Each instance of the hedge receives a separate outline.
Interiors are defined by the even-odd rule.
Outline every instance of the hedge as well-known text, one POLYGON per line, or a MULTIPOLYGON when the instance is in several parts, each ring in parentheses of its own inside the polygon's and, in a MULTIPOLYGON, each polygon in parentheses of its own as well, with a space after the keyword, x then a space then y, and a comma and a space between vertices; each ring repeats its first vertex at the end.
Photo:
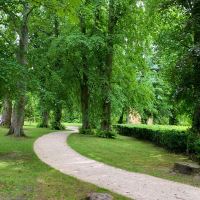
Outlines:
POLYGON ((141 127, 137 126, 137 127, 125 125, 118 125, 114 126, 117 128, 119 134, 126 136, 129 136, 137 138, 143 140, 151 141, 151 142, 168 150, 178 153, 189 153, 192 155, 196 155, 200 160, 200 138, 191 134, 189 131, 171 130, 156 129, 141 127))

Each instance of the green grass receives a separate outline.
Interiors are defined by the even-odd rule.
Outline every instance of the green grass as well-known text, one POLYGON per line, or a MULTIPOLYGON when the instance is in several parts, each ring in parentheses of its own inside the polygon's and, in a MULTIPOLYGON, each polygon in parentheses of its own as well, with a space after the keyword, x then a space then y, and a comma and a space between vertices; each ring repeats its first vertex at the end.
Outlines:
POLYGON ((158 177, 192 185, 200 187, 200 179, 196 177, 178 174, 174 174, 171 170, 175 162, 180 161, 188 161, 188 158, 183 155, 179 155, 170 153, 162 148, 155 146, 148 142, 140 141, 136 139, 128 137, 118 135, 116 139, 104 139, 91 136, 76 134, 72 134, 69 138, 68 142, 71 147, 81 154, 98 161, 103 162, 116 167, 130 171, 135 172, 147 174, 158 177))
POLYGON ((145 128, 155 130, 172 130, 185 131, 189 128, 191 127, 188 126, 183 126, 167 125, 150 125, 140 124, 136 125, 130 124, 124 124, 124 126, 131 127, 145 128))
MULTIPOLYGON (((41 162, 33 152, 33 143, 38 137, 50 132, 52 131, 48 129, 35 128, 34 124, 28 126, 26 122, 25 131, 28 137, 29 138, 16 138, 12 137, 4 136, 7 131, 6 129, 0 128, 0 199, 5 200, 17 199, 24 200, 75 200, 84 199, 88 193, 93 192, 105 192, 105 190, 97 187, 91 184, 86 183, 65 175, 49 167, 45 164, 41 162)), ((128 199, 115 194, 113 194, 114 198, 120 200, 125 200, 128 199)))
POLYGON ((63 122, 62 124, 67 127, 68 126, 76 126, 81 127, 82 124, 80 123, 73 123, 63 122))

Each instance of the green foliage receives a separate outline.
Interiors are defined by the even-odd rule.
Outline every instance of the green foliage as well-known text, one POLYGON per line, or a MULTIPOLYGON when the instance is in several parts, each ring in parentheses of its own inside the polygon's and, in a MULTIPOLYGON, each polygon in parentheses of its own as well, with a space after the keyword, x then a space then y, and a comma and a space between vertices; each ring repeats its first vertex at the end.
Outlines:
MULTIPOLYGON (((23 1, 14 0, 8 2, 0 1, 1 26, 0 33, 0 64, 1 68, 0 77, 0 100, 7 93, 11 94, 12 99, 18 96, 21 91, 21 85, 25 86, 25 90, 35 99, 27 102, 26 111, 26 118, 38 120, 45 111, 51 112, 57 104, 62 104, 64 119, 71 122, 81 122, 81 86, 86 75, 89 94, 89 103, 88 113, 91 128, 100 129, 103 116, 103 101, 109 102, 111 106, 112 122, 117 122, 123 110, 124 116, 133 110, 139 113, 143 122, 153 116, 155 123, 161 124, 170 122, 180 123, 179 119, 184 115, 191 120, 191 114, 194 107, 193 98, 198 103, 199 90, 198 71, 196 66, 199 48, 198 44, 194 44, 194 31, 197 30, 198 13, 194 16, 183 1, 167 2, 163 0, 136 1, 132 0, 86 1, 75 0, 63 1, 56 0, 48 1, 35 0, 23 1), (29 29, 29 43, 27 51, 28 64, 24 66, 18 64, 16 53, 19 45, 20 28, 22 24, 21 14, 26 3, 30 9, 28 25, 29 29), (112 49, 112 67, 108 63, 108 55, 112 49), (190 22, 194 25, 190 30, 190 22)), ((111 133, 98 133, 104 137, 112 137, 111 133)), ((60 124, 54 124, 58 129, 60 124)))
POLYGON ((87 129, 79 128, 79 133, 85 135, 94 135, 95 134, 95 130, 91 129, 87 129))
POLYGON ((112 139, 116 138, 116 131, 114 130, 108 131, 104 131, 97 129, 87 129, 79 128, 79 133, 83 135, 91 135, 96 136, 102 138, 112 138, 112 139))
MULTIPOLYGON (((37 128, 49 128, 49 125, 45 125, 41 122, 40 121, 37 125, 37 128)), ((55 128, 54 130, 56 130, 55 128)), ((58 130, 60 130, 59 128, 58 130)))
POLYGON ((101 138, 106 138, 115 139, 116 137, 116 131, 114 130, 107 131, 101 130, 97 130, 96 133, 97 136, 101 138))

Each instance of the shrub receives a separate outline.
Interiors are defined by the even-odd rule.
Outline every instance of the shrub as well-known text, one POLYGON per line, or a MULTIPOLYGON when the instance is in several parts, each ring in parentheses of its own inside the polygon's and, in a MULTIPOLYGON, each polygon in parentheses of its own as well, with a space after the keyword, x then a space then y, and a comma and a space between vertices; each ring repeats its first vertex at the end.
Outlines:
POLYGON ((65 126, 58 122, 51 122, 51 129, 56 130, 65 130, 65 126))
POLYGON ((97 130, 96 132, 96 136, 103 138, 109 138, 113 139, 116 138, 116 131, 112 130, 111 131, 107 131, 97 130))
POLYGON ((84 129, 80 128, 79 131, 80 134, 89 135, 94 135, 98 137, 105 138, 115 138, 116 136, 116 131, 114 130, 108 131, 104 131, 96 129, 84 129))
POLYGON ((79 133, 85 135, 95 135, 95 130, 93 129, 87 129, 79 128, 79 133))
POLYGON ((41 123, 38 123, 37 126, 37 128, 49 128, 49 125, 41 123))

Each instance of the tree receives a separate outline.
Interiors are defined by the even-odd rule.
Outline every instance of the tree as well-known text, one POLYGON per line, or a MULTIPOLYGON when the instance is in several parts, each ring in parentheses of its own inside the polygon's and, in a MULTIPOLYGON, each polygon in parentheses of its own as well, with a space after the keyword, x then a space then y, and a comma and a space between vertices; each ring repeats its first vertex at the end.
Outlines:
MULTIPOLYGON (((90 92, 89 91, 89 67, 88 58, 87 54, 83 51, 81 52, 82 62, 82 78, 80 82, 81 103, 82 121, 82 131, 84 131, 88 129, 90 129, 89 109, 90 92)), ((86 38, 87 36, 86 17, 84 11, 86 10, 82 9, 84 10, 80 10, 79 16, 80 30, 82 34, 83 34, 86 38)), ((87 0, 85 2, 85 6, 87 6, 88 2, 87 0)))
POLYGON ((171 59, 174 63, 168 69, 168 77, 171 77, 172 86, 176 99, 185 103, 189 107, 190 113, 193 109, 193 121, 192 126, 193 132, 200 132, 199 113, 199 100, 200 96, 199 89, 199 81, 198 77, 199 73, 199 63, 200 63, 198 51, 199 51, 199 39, 200 33, 199 29, 200 25, 199 21, 200 17, 199 11, 200 7, 200 0, 192 0, 186 1, 178 0, 176 1, 168 1, 164 3, 164 14, 166 18, 171 16, 171 20, 175 20, 174 21, 173 25, 170 21, 167 23, 172 24, 166 31, 168 39, 164 38, 163 39, 165 42, 165 48, 168 44, 168 50, 163 54, 168 55, 171 50, 171 59))
MULTIPOLYGON (((17 51, 16 56, 16 58, 19 64, 23 68, 25 68, 28 64, 27 58, 28 38, 28 28, 29 16, 31 13, 33 9, 28 2, 24 1, 20 2, 11 1, 10 3, 1 3, 1 10, 3 10, 8 16, 10 27, 11 25, 18 35, 19 37, 19 42, 17 51)), ((18 89, 18 94, 14 101, 14 103, 12 115, 12 119, 10 129, 8 133, 8 135, 13 135, 18 137, 24 135, 23 129, 24 119, 25 98, 26 84, 21 82, 20 81, 17 85, 18 89)))

